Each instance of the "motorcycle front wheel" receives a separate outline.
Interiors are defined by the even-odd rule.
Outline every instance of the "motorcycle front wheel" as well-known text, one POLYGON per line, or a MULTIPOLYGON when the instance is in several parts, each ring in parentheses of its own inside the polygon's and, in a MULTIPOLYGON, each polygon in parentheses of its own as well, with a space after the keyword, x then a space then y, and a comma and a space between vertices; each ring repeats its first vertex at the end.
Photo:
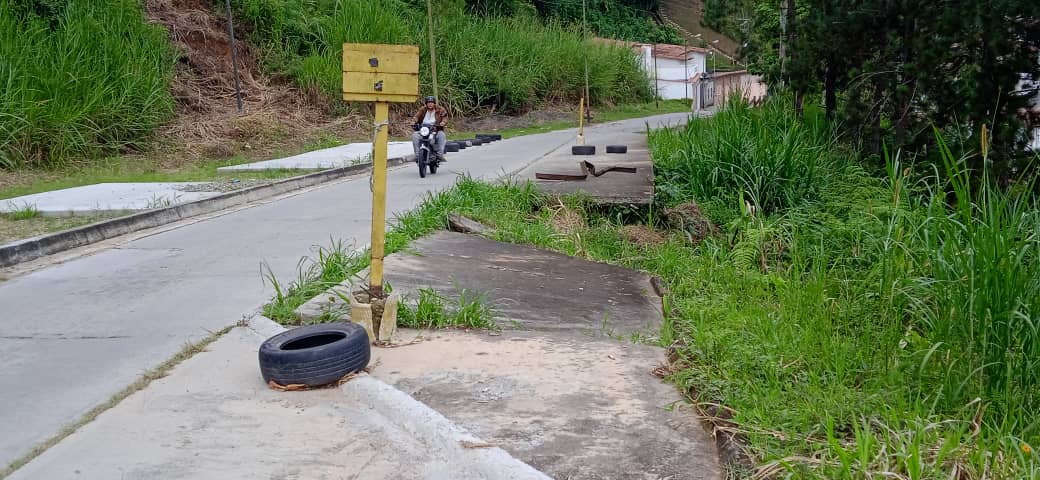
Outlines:
POLYGON ((427 175, 428 157, 429 151, 424 149, 419 152, 418 164, 419 172, 421 178, 425 178, 427 175))

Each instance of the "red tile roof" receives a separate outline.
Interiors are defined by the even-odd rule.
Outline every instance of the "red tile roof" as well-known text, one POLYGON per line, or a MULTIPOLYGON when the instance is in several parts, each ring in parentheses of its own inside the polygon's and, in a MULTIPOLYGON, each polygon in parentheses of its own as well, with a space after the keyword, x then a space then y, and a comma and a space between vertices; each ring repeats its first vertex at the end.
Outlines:
POLYGON ((679 60, 684 60, 684 47, 687 55, 694 52, 707 54, 709 50, 703 48, 693 47, 685 47, 681 45, 663 44, 648 44, 598 37, 594 37, 593 41, 597 43, 607 44, 641 51, 643 46, 651 46, 653 54, 659 58, 663 58, 679 60))
POLYGON ((681 45, 660 44, 652 45, 652 53, 659 58, 663 58, 679 60, 683 60, 687 58, 690 53, 708 53, 707 49, 692 47, 685 47, 681 45))

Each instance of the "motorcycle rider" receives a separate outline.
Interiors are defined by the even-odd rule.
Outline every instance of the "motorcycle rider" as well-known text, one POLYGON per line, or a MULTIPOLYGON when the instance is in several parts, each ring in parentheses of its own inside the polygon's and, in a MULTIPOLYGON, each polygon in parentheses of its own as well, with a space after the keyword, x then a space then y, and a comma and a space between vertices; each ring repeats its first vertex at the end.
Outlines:
POLYGON ((427 96, 425 99, 425 105, 418 110, 414 117, 414 123, 413 127, 417 131, 412 135, 413 151, 418 157, 420 141, 420 135, 418 131, 421 126, 426 126, 431 127, 435 126, 439 127, 434 139, 434 144, 433 146, 441 161, 445 161, 444 157, 446 142, 446 135, 444 131, 447 121, 448 114, 445 108, 437 104, 436 96, 427 96))

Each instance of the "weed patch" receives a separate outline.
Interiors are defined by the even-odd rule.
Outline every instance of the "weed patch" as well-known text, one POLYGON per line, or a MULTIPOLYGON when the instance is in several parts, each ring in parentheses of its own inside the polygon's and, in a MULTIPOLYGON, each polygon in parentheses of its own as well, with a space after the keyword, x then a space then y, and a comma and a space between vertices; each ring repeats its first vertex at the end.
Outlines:
POLYGON ((407 299, 403 299, 398 307, 398 322, 401 327, 418 329, 451 327, 495 330, 499 327, 494 320, 494 310, 488 303, 486 295, 477 293, 464 289, 459 290, 458 298, 453 300, 428 288, 419 289, 417 302, 414 308, 409 305, 407 299))

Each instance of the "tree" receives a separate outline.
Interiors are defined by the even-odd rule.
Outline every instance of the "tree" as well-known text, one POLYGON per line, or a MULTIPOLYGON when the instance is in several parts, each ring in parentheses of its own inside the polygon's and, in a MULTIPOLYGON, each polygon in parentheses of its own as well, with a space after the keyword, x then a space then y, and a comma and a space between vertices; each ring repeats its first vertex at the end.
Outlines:
POLYGON ((788 9, 787 57, 784 63, 784 84, 797 95, 821 93, 826 112, 854 133, 865 147, 878 151, 883 140, 897 147, 920 151, 932 139, 931 126, 976 134, 984 123, 993 131, 993 149, 1008 161, 1018 150, 1023 130, 1017 112, 1029 99, 1009 96, 1022 74, 1039 75, 1040 25, 1033 0, 945 0, 939 4, 917 0, 800 0, 758 1, 753 32, 746 40, 751 44, 745 51, 774 87, 779 85, 779 64, 775 53, 780 36, 778 21, 780 2, 798 9, 788 9))

